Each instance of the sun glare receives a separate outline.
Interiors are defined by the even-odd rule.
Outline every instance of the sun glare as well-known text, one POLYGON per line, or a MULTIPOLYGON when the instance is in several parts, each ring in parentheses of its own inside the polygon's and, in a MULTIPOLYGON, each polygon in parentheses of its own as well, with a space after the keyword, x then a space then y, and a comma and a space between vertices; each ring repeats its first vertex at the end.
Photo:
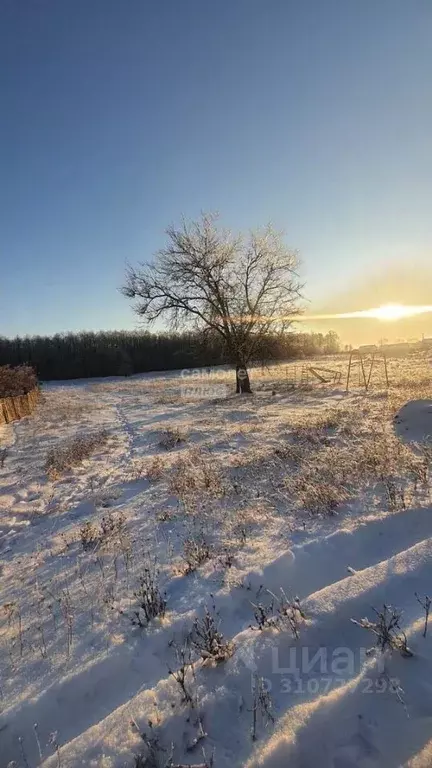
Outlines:
POLYGON ((397 320, 415 314, 412 307, 406 306, 399 304, 386 304, 370 311, 370 316, 380 320, 388 321, 397 320))
POLYGON ((304 315, 299 319, 308 320, 348 319, 359 319, 366 318, 384 321, 395 321, 427 313, 432 313, 432 305, 405 305, 393 303, 389 303, 378 307, 368 309, 349 312, 331 314, 313 315, 304 315))

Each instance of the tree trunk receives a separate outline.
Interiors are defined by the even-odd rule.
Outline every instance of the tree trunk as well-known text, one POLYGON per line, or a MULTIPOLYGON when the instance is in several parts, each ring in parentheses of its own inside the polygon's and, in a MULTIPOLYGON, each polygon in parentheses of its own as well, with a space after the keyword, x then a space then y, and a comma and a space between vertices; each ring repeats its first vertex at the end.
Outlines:
POLYGON ((250 394, 252 393, 248 372, 246 366, 241 364, 236 364, 236 393, 241 394, 245 393, 250 394))

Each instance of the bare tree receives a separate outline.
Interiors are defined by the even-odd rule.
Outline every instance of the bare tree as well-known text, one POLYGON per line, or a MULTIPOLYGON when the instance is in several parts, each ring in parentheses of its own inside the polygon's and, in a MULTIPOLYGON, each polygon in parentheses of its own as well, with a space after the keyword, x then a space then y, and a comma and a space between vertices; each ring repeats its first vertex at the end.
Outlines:
POLYGON ((164 316, 174 329, 185 326, 210 334, 217 334, 223 338, 227 360, 236 365, 236 392, 251 392, 247 366, 267 335, 284 333, 298 313, 302 287, 297 272, 299 262, 297 253, 289 249, 283 242, 282 235, 268 226, 264 229, 255 231, 245 238, 218 228, 215 215, 202 214, 200 221, 189 223, 184 220, 180 228, 171 227, 167 228, 168 244, 158 252, 152 262, 139 264, 138 268, 128 267, 125 284, 122 289, 125 296, 135 300, 134 310, 149 324, 164 316))

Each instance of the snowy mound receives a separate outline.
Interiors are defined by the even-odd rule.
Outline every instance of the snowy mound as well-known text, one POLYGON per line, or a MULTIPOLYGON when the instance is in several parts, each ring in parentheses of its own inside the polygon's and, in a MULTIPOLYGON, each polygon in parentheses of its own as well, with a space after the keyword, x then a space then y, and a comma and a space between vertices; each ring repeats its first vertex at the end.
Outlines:
POLYGON ((406 403, 400 410, 396 416, 394 421, 396 434, 403 440, 411 442, 422 442, 428 440, 432 441, 432 399, 426 400, 416 400, 406 403))

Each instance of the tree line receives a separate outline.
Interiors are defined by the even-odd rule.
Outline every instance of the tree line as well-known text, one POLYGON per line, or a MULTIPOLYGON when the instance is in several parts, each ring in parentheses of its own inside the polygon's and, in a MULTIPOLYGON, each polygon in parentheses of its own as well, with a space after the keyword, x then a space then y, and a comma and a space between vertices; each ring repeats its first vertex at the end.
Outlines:
MULTIPOLYGON (((40 336, 8 338, 0 337, 0 365, 31 365, 41 380, 62 380, 93 377, 124 376, 146 372, 212 366, 231 362, 226 353, 226 347, 222 338, 216 334, 195 332, 177 333, 173 332, 155 333, 139 331, 115 331, 111 332, 90 332, 59 334, 50 337, 40 336)), ((331 331, 326 334, 288 332, 284 334, 267 334, 262 336, 252 358, 254 362, 264 363, 310 357, 337 353, 340 348, 338 335, 331 331)))

